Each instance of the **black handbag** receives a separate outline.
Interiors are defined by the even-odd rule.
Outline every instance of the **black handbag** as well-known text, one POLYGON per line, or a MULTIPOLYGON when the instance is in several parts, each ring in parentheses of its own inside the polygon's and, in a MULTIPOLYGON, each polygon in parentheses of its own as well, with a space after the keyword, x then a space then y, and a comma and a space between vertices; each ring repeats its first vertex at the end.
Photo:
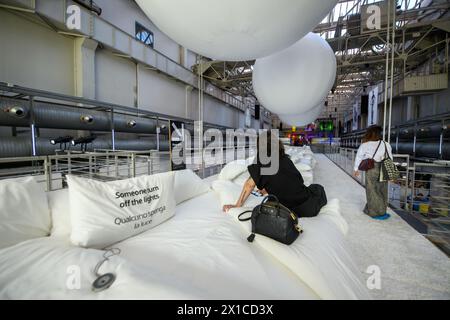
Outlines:
POLYGON ((246 239, 250 242, 253 242, 256 234, 263 235, 287 245, 289 245, 293 243, 303 231, 298 221, 296 214, 284 206, 279 202, 277 197, 273 195, 269 195, 263 200, 261 204, 254 208, 253 211, 246 211, 239 215, 239 221, 243 222, 251 220, 252 224, 252 234, 246 239), (241 218, 246 214, 251 212, 252 213, 250 218, 241 218))
POLYGON ((374 158, 378 151, 380 147, 382 141, 380 141, 378 146, 374 154, 373 154, 372 158, 362 160, 359 166, 358 170, 360 171, 364 171, 366 172, 374 168, 375 166, 375 162, 374 158))

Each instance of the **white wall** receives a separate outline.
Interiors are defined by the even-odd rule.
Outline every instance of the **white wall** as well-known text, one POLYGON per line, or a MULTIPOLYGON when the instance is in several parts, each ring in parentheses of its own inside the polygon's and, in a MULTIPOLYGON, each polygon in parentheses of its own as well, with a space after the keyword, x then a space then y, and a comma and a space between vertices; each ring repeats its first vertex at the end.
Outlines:
POLYGON ((58 34, 49 28, 22 18, 21 16, 0 9, 0 81, 13 83, 21 86, 30 87, 43 90, 49 90, 59 93, 74 95, 74 43, 72 39, 58 34))
POLYGON ((127 59, 115 56, 111 53, 105 50, 98 49, 96 53, 95 66, 96 64, 96 97, 98 100, 132 107, 135 106, 136 92, 136 64, 127 59))
MULTIPOLYGON (((186 86, 182 83, 170 80, 164 75, 151 70, 147 70, 144 66, 140 65, 139 68, 139 84, 138 88, 139 96, 139 107, 143 109, 165 114, 182 117, 189 117, 186 113, 186 86)), ((187 113, 191 113, 189 109, 187 113)), ((188 110, 190 106, 188 103, 188 110)))
POLYGON ((135 22, 139 23, 154 33, 155 39, 154 49, 169 57, 176 62, 180 64, 180 52, 179 50, 180 46, 159 30, 145 15, 134 1, 130 0, 97 0, 95 1, 102 9, 101 17, 134 37, 135 35, 135 22))
MULTIPOLYGON (((144 65, 137 66, 134 61, 115 55, 100 45, 90 44, 90 50, 80 43, 75 45, 76 41, 74 37, 60 35, 53 30, 4 9, 0 9, 0 81, 14 83, 22 86, 71 95, 79 94, 85 97, 130 107, 137 107, 171 116, 175 116, 198 120, 198 90, 186 90, 186 85, 155 71, 146 69, 144 65)), ((204 94, 204 121, 230 127, 244 127, 244 113, 212 97, 204 94)), ((130 18, 135 14, 145 20, 133 1, 123 0, 112 0, 104 1, 96 0, 101 5, 107 18, 134 33, 134 19, 130 18)), ((188 64, 195 63, 195 54, 187 50, 185 58, 188 64)), ((179 46, 171 44, 166 46, 166 54, 176 47, 179 54, 179 46)), ((171 42, 166 36, 165 41, 171 42)))

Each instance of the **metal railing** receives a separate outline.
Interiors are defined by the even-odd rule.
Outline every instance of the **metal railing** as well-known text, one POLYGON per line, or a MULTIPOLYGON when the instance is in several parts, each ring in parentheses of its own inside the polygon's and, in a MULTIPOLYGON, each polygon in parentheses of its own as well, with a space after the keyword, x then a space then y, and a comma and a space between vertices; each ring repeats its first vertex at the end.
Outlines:
POLYGON ((52 191, 64 188, 66 185, 66 175, 75 175, 103 181, 108 181, 125 179, 143 175, 148 175, 169 170, 169 152, 151 151, 140 152, 120 151, 96 150, 96 152, 89 153, 85 153, 70 151, 59 151, 56 155, 36 157, 0 158, 0 179, 16 178, 30 176, 36 176, 39 183, 45 183, 45 191, 52 191))
MULTIPOLYGON (((58 150, 55 155, 31 157, 5 158, 0 158, 0 180, 32 176, 36 177, 38 182, 44 184, 47 192, 63 189, 67 186, 66 175, 74 175, 102 181, 108 181, 121 180, 141 176, 171 171, 171 157, 170 152, 166 152, 153 150, 149 151, 116 151, 101 149, 97 149, 92 152, 81 152, 66 150, 58 150)), ((203 149, 201 154, 198 149, 193 148, 184 150, 184 159, 187 169, 191 169, 203 179, 219 173, 227 162, 240 158, 246 158, 254 154, 254 149, 248 146, 244 148, 232 147, 220 148, 222 152, 220 157, 204 157, 219 149, 212 147, 203 149)))
MULTIPOLYGON (((394 160, 400 172, 400 178, 394 182, 389 182, 389 206, 398 212, 406 214, 422 224, 427 230, 422 234, 439 246, 448 254, 450 249, 450 162, 444 161, 433 163, 426 163, 412 162, 409 155, 404 155, 394 154, 394 160)), ((353 176, 354 164, 356 156, 357 150, 328 145, 323 148, 325 155, 340 168, 363 186, 365 186, 365 172, 361 173, 359 177, 353 176)))

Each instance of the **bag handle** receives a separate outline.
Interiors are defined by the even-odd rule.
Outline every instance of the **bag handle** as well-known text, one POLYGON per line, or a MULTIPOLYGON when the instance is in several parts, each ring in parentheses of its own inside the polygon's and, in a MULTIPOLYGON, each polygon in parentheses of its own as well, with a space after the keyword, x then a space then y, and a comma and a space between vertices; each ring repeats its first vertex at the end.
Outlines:
POLYGON ((251 217, 247 218, 242 218, 242 216, 248 213, 252 213, 252 211, 246 211, 242 213, 238 216, 238 220, 241 222, 242 222, 250 221, 251 219, 251 217))
POLYGON ((271 195, 266 196, 263 200, 260 207, 259 208, 259 214, 261 213, 261 209, 263 205, 269 201, 271 199, 275 200, 276 202, 276 206, 279 212, 280 208, 280 203, 278 199, 275 195, 269 194, 271 195))
POLYGON ((384 142, 385 148, 384 160, 386 160, 388 158, 392 160, 388 152, 386 142, 384 142))
POLYGON ((278 198, 274 195, 271 194, 267 196, 263 199, 262 204, 262 205, 264 204, 271 199, 275 200, 278 206, 279 207, 280 207, 280 203, 278 198))

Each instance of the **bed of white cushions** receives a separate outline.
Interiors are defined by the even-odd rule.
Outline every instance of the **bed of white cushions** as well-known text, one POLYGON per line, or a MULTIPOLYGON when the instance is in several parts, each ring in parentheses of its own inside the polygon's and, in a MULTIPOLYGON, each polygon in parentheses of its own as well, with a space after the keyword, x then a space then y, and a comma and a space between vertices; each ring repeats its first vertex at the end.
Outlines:
POLYGON ((174 192, 176 203, 177 205, 191 199, 210 191, 208 184, 206 183, 197 175, 191 170, 184 170, 175 172, 174 192))
POLYGON ((106 183, 74 176, 68 176, 72 231, 71 236, 72 243, 82 247, 97 248, 101 249, 155 227, 173 216, 175 212, 174 181, 174 172, 165 173, 106 183))
POLYGON ((41 185, 32 177, 18 179, 4 180, 0 181, 0 248, 5 248, 27 240, 48 236, 51 229, 51 219, 46 195, 42 185, 41 185))

